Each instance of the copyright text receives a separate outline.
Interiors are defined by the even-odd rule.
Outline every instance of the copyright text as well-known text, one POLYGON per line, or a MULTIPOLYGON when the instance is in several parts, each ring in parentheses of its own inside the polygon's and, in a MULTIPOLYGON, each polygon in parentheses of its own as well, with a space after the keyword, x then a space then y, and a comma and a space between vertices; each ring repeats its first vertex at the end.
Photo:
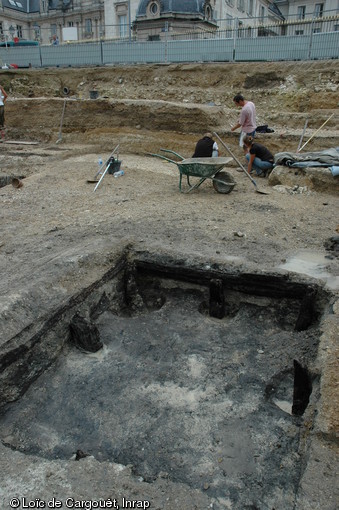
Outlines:
POLYGON ((19 498, 15 497, 10 500, 10 508, 15 509, 56 509, 60 508, 77 509, 84 509, 88 510, 97 509, 142 509, 146 509, 150 508, 150 502, 147 500, 130 500, 126 498, 122 498, 122 500, 118 502, 118 500, 109 498, 105 500, 104 499, 92 500, 80 500, 70 497, 63 500, 60 500, 54 497, 49 500, 44 500, 39 498, 31 499, 24 497, 19 498))

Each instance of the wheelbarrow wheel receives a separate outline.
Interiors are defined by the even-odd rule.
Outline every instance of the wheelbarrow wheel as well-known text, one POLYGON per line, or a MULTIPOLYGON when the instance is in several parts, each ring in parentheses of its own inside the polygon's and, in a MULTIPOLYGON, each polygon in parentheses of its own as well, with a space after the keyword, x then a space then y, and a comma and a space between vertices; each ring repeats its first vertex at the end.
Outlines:
POLYGON ((215 175, 215 179, 217 179, 218 180, 213 180, 213 186, 215 190, 219 193, 227 194, 231 192, 233 189, 235 185, 235 181, 232 175, 229 173, 225 171, 220 171, 215 175))

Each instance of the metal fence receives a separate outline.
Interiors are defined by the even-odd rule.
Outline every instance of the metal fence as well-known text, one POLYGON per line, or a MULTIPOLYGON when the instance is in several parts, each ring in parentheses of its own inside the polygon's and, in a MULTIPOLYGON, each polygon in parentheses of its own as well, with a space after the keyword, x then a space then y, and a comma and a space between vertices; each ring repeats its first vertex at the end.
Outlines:
POLYGON ((47 45, 12 47, 0 47, 0 59, 3 65, 15 64, 20 67, 75 67, 95 65, 157 63, 204 62, 278 61, 329 59, 339 59, 339 17, 329 20, 323 20, 332 31, 318 31, 318 19, 304 20, 296 20, 286 23, 245 27, 238 24, 232 28, 220 30, 213 33, 197 33, 181 34, 180 39, 166 37, 162 40, 154 41, 140 41, 129 38, 125 39, 76 42, 54 45, 47 45))

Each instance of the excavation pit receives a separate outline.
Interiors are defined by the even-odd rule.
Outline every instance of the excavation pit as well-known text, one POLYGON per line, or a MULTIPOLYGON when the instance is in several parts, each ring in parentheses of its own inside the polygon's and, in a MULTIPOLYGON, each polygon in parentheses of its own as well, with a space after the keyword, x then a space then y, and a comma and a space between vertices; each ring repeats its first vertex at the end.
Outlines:
POLYGON ((327 305, 325 293, 312 283, 299 282, 282 275, 233 274, 206 266, 190 267, 174 262, 164 265, 148 260, 130 260, 124 259, 98 283, 72 299, 67 307, 63 307, 30 339, 31 351, 19 350, 19 356, 6 366, 7 379, 1 382, 8 400, 1 417, 1 440, 10 448, 49 459, 70 459, 80 450, 100 461, 106 460, 132 466, 135 475, 149 484, 161 476, 205 492, 218 501, 230 501, 233 508, 292 508, 300 479, 305 452, 302 438, 305 416, 312 421, 314 405, 318 397, 318 377, 312 370, 319 342, 319 324, 327 305), (93 338, 93 331, 98 332, 103 347, 95 352, 84 351, 69 327, 79 317, 83 319, 85 341, 93 338), (42 353, 45 341, 52 347, 49 355, 42 353), (20 371, 22 387, 15 389, 20 371), (32 364, 40 365, 33 375, 32 364))

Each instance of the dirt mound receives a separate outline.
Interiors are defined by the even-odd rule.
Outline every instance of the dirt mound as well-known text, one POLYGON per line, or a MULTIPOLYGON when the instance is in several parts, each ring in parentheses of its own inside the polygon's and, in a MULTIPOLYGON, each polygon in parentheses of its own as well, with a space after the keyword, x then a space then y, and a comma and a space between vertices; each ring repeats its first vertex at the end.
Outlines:
POLYGON ((339 146, 339 135, 337 131, 339 111, 338 97, 339 61, 303 63, 260 63, 260 71, 257 63, 215 64, 147 65, 76 69, 6 70, 2 75, 2 83, 9 94, 6 112, 9 139, 28 139, 47 142, 54 140, 58 133, 63 109, 63 101, 68 100, 62 128, 67 141, 106 144, 111 139, 121 135, 131 151, 152 150, 153 131, 156 139, 184 151, 186 137, 191 148, 194 137, 208 130, 217 130, 233 143, 239 135, 230 133, 230 126, 238 119, 239 110, 235 108, 232 99, 240 91, 257 105, 258 125, 267 124, 275 131, 271 136, 262 138, 269 141, 272 151, 295 150, 307 118, 308 123, 305 139, 321 126, 334 111, 333 116, 309 147, 309 150, 319 150, 333 146, 339 146), (99 98, 91 101, 89 93, 97 89, 99 98), (176 140, 173 144, 169 142, 171 138, 176 140))

